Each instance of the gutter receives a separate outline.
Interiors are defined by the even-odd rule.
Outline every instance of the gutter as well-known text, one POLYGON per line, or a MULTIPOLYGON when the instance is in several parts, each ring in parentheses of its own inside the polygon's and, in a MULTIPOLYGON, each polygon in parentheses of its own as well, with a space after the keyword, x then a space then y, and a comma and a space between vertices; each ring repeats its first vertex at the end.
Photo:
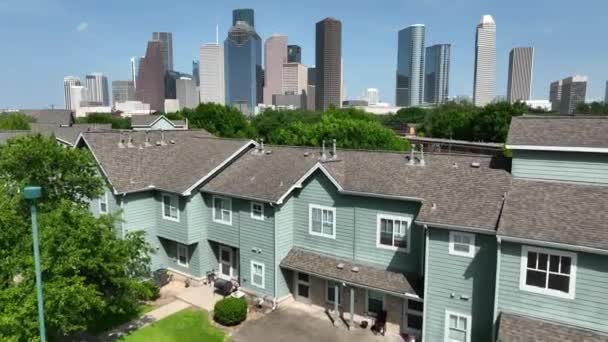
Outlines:
POLYGON ((429 232, 428 225, 424 224, 423 227, 425 235, 425 243, 424 247, 425 249, 424 253, 423 268, 424 279, 423 286, 424 286, 423 293, 424 298, 423 305, 423 311, 422 332, 422 342, 426 341, 425 340, 425 324, 428 318, 427 315, 428 310, 425 306, 425 302, 428 297, 428 276, 427 272, 428 268, 429 248, 429 232))
POLYGON ((476 233, 490 235, 496 235, 496 231, 488 229, 476 227, 467 226, 459 225, 446 224, 426 222, 417 220, 416 219, 415 223, 420 225, 443 229, 457 230, 459 231, 476 233))
POLYGON ((525 238, 513 237, 501 235, 497 235, 497 238, 501 239, 508 242, 513 242, 522 244, 535 245, 543 247, 558 249, 562 249, 593 254, 608 255, 608 250, 604 249, 574 245, 561 243, 529 239, 525 238))

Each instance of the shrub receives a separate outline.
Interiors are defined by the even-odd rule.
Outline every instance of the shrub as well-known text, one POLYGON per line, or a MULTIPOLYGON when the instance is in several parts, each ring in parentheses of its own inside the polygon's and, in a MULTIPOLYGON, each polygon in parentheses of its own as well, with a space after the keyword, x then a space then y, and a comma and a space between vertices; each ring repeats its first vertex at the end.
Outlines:
POLYGON ((157 286, 153 280, 148 280, 141 283, 141 291, 140 296, 141 300, 149 301, 153 301, 159 298, 160 296, 160 288, 157 286))
POLYGON ((214 311, 214 320, 219 323, 226 326, 232 326, 237 325, 245 320, 247 315, 247 304, 246 300, 241 298, 228 297, 219 301, 215 304, 214 311))

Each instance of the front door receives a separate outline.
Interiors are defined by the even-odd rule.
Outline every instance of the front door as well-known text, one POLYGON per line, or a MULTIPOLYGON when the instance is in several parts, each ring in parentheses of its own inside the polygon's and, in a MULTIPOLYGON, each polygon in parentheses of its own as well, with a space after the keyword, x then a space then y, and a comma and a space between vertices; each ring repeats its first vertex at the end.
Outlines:
POLYGON ((310 303, 310 279, 309 275, 305 273, 295 272, 295 288, 296 300, 306 303, 310 303))
POLYGON ((403 334, 411 335, 415 336, 416 340, 420 340, 422 333, 422 327, 424 304, 421 299, 412 299, 408 298, 404 299, 403 314, 403 320, 401 330, 403 334))
POLYGON ((234 275, 233 262, 233 252, 232 248, 225 246, 219 246, 219 265, 220 277, 227 279, 231 279, 234 275))

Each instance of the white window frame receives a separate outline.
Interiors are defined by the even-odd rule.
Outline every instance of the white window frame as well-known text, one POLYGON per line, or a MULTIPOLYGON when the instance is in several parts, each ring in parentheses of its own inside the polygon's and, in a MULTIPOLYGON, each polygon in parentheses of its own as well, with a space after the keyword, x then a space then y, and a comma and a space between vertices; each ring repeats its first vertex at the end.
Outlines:
POLYGON ((185 267, 189 267, 189 262, 188 247, 189 246, 178 243, 175 244, 177 245, 176 250, 177 264, 180 266, 185 267), (185 257, 186 261, 185 263, 182 263, 180 259, 180 254, 181 256, 180 250, 185 253, 185 257))
POLYGON ((107 214, 109 211, 109 197, 107 192, 104 192, 103 196, 99 198, 99 213, 102 214, 107 214), (105 204, 105 210, 102 210, 102 204, 105 204))
MULTIPOLYGON (((325 280, 325 302, 329 304, 335 305, 335 302, 329 299, 329 283, 333 283, 334 286, 332 286, 332 292, 335 291, 335 283, 339 284, 339 282, 331 280, 325 280)), ((341 306, 342 304, 341 295, 342 291, 340 286, 339 288, 338 295, 338 305, 341 306)))
POLYGON ((336 239, 336 229, 337 231, 336 222, 336 208, 332 207, 314 204, 309 204, 309 234, 311 235, 323 237, 328 238, 336 239), (324 210, 332 212, 332 216, 333 220, 332 225, 332 233, 331 235, 323 233, 323 223, 321 229, 321 233, 313 231, 312 226, 313 209, 318 209, 322 212, 321 216, 323 217, 323 212, 324 210))
POLYGON ((171 194, 165 194, 167 193, 161 195, 162 201, 162 215, 163 219, 172 221, 176 222, 180 222, 179 198, 177 195, 171 194), (170 213, 171 209, 168 214, 165 209, 165 198, 169 198, 170 200, 170 208, 175 204, 176 213, 176 217, 172 217, 170 213))
POLYGON ((461 256, 471 258, 475 257, 476 249, 475 238, 475 234, 470 233, 466 233, 458 231, 449 231, 449 254, 452 255, 461 256), (469 252, 463 252, 455 249, 454 246, 456 244, 465 245, 459 242, 455 242, 455 236, 461 236, 466 237, 470 240, 469 248, 469 252))
POLYGON ((265 287, 265 265, 266 264, 252 260, 251 259, 250 276, 250 283, 254 286, 264 289, 265 287), (254 279, 254 269, 255 271, 254 265, 261 266, 262 270, 262 275, 261 273, 262 278, 262 282, 261 284, 255 283, 254 279))
POLYGON ((213 220, 214 222, 228 225, 232 225, 232 199, 228 197, 220 196, 213 196, 212 199, 212 214, 213 220), (216 206, 215 208, 216 199, 224 200, 227 201, 228 205, 228 209, 221 209, 223 210, 227 210, 229 213, 229 219, 227 220, 222 220, 221 218, 217 218, 216 215, 216 206))
MULTIPOLYGON (((368 288, 366 291, 365 310, 366 314, 371 317, 375 317, 375 314, 370 312, 369 309, 369 295, 370 291, 368 288)), ((386 294, 380 291, 372 291, 374 292, 381 293, 382 295, 382 310, 386 310, 386 294)))
POLYGON ((234 266, 235 258, 235 254, 234 250, 230 247, 225 245, 220 245, 218 248, 218 276, 221 278, 226 279, 230 279, 234 278, 237 272, 236 268, 234 266), (222 259, 222 251, 226 251, 228 252, 230 256, 229 267, 229 275, 224 275, 221 268, 223 263, 224 263, 222 259))
POLYGON ((471 342, 471 327, 472 323, 471 316, 466 314, 459 313, 454 311, 446 310, 445 314, 444 329, 444 342, 451 342, 455 341, 449 338, 450 325, 449 327, 450 321, 450 316, 456 316, 459 318, 465 318, 466 322, 467 329, 465 330, 466 336, 466 342, 471 342))
MULTIPOLYGON (((568 299, 575 299, 575 292, 577 264, 577 253, 537 247, 531 246, 522 246, 521 250, 520 279, 520 290, 568 299), (548 254, 549 260, 551 255, 558 256, 569 257, 571 261, 570 268, 569 293, 566 293, 560 291, 547 288, 542 288, 526 284, 527 266, 528 252, 548 254)), ((548 283, 548 276, 551 272, 548 264, 547 269, 547 285, 548 283)))
MULTIPOLYGON (((376 246, 377 248, 409 253, 411 248, 411 227, 412 219, 411 217, 391 215, 385 214, 377 214, 377 227, 376 231, 377 235, 376 240, 376 246), (381 220, 383 219, 397 221, 407 222, 406 241, 407 239, 407 248, 400 247, 396 246, 389 246, 381 243, 381 220)), ((393 242, 394 240, 394 229, 393 231, 393 242)))
POLYGON ((254 219, 263 221, 265 220, 264 211, 264 203, 252 201, 250 206, 251 218, 254 219), (255 215, 256 211, 254 208, 256 205, 260 206, 261 210, 260 211, 260 215, 255 215))

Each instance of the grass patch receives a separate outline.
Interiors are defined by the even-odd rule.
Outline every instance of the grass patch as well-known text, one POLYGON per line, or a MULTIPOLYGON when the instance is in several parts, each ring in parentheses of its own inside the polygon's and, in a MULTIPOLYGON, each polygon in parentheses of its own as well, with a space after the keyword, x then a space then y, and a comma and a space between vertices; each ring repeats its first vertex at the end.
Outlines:
POLYGON ((148 304, 140 304, 137 309, 132 312, 127 312, 122 314, 108 315, 99 319, 95 324, 89 331, 94 334, 98 334, 110 330, 130 321, 136 319, 140 317, 144 314, 151 311, 156 308, 152 305, 148 304))
POLYGON ((225 342, 225 334, 216 328, 209 322, 207 312, 200 310, 186 309, 161 320, 160 320, 129 335, 120 340, 124 342, 196 342, 200 341, 209 342, 225 342))

